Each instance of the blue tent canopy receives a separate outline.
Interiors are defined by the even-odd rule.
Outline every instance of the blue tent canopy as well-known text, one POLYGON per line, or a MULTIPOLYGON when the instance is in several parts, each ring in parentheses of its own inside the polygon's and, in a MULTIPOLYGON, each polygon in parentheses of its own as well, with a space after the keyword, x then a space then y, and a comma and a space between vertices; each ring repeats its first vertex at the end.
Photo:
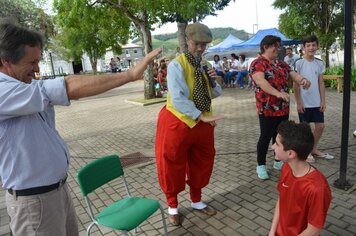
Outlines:
POLYGON ((207 49, 207 52, 221 52, 229 50, 233 45, 235 45, 239 44, 243 42, 244 41, 236 37, 231 34, 230 33, 226 39, 225 39, 220 43, 214 46, 207 49))
POLYGON ((298 44, 302 43, 301 40, 293 40, 288 38, 283 34, 275 28, 269 28, 271 29, 258 30, 256 34, 246 41, 241 43, 232 45, 231 49, 229 50, 234 50, 246 48, 250 48, 259 47, 260 43, 264 37, 268 35, 272 35, 280 37, 283 43, 283 45, 291 45, 298 44))

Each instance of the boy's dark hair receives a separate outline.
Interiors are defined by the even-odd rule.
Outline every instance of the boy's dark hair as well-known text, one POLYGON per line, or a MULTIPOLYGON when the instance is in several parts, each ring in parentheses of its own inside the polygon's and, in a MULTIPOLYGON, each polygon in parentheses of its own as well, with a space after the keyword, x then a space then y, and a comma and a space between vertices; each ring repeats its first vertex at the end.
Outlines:
POLYGON ((235 59, 238 59, 235 53, 232 53, 231 56, 232 57, 235 59))
POLYGON ((314 35, 308 35, 310 36, 305 36, 307 37, 303 38, 303 45, 304 47, 306 43, 316 42, 318 46, 319 44, 318 38, 314 35))
POLYGON ((262 40, 260 44, 260 50, 261 52, 259 53, 263 54, 265 51, 265 45, 268 49, 270 46, 274 46, 278 44, 281 44, 281 38, 273 35, 268 35, 266 36, 265 36, 262 40))
MULTIPOLYGON (((25 54, 25 48, 26 46, 43 48, 44 45, 43 40, 43 36, 39 33, 35 31, 27 29, 16 24, 13 19, 8 18, 0 19, 0 59, 5 59, 10 61, 11 63, 16 64, 25 54)), ((2 65, 0 60, 0 66, 2 65)))
POLYGON ((314 144, 314 137, 310 127, 308 123, 300 123, 298 124, 293 121, 284 121, 277 127, 277 132, 281 137, 281 142, 284 148, 284 151, 291 150, 296 151, 298 160, 306 160, 308 156, 311 152, 313 148, 314 144))

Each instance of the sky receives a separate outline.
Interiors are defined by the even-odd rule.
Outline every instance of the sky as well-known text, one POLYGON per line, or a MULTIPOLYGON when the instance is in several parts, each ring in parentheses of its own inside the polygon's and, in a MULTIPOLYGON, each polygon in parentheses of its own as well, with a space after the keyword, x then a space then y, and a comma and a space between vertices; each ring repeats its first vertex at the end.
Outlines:
MULTIPOLYGON (((265 29, 274 27, 278 28, 278 17, 283 11, 273 8, 272 4, 275 0, 235 0, 235 2, 231 1, 228 6, 222 10, 216 12, 217 16, 207 16, 201 23, 206 24, 209 28, 226 27, 231 27, 237 30, 244 30, 249 33, 255 33, 259 29, 265 29)), ((174 33, 177 31, 177 27, 176 23, 167 23, 159 28, 157 27, 152 33, 153 35, 169 33, 174 33)), ((47 5, 50 10, 53 0, 48 0, 47 5)), ((50 13, 52 11, 47 9, 50 13)))
MULTIPOLYGON (((231 1, 229 5, 222 10, 216 12, 217 16, 208 16, 201 22, 206 25, 210 28, 225 27, 231 27, 237 30, 244 30, 249 33, 256 33, 257 29, 278 28, 278 17, 283 11, 276 9, 272 6, 273 0, 235 0, 235 2, 231 1), (257 26, 253 24, 258 24, 257 26)), ((176 23, 167 23, 161 27, 157 28, 153 31, 153 35, 169 33, 174 33, 177 31, 177 27, 176 23)))

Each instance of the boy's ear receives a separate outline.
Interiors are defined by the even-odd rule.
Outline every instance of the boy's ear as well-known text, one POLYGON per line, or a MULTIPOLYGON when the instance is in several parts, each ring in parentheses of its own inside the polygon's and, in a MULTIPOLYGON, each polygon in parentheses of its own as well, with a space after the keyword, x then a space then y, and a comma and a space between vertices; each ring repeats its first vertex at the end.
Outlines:
POLYGON ((287 150, 287 154, 289 159, 293 159, 297 157, 297 153, 293 150, 287 150))

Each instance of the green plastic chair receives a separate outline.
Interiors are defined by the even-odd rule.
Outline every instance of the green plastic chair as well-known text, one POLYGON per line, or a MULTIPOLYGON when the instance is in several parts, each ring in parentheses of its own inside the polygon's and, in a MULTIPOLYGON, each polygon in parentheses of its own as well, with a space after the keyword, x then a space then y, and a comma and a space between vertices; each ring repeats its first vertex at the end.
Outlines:
POLYGON ((167 235, 167 228, 163 210, 158 201, 141 197, 131 197, 131 195, 127 184, 119 157, 116 155, 110 155, 95 160, 83 167, 78 171, 77 176, 80 188, 86 202, 88 208, 88 212, 93 222, 87 227, 86 235, 90 235, 91 228, 95 225, 99 226, 99 225, 122 231, 126 236, 131 229, 136 229, 140 224, 146 220, 160 208, 164 229, 164 235, 167 235), (109 205, 95 216, 92 209, 90 200, 88 195, 98 188, 119 177, 122 177, 126 190, 127 196, 128 196, 109 205))

